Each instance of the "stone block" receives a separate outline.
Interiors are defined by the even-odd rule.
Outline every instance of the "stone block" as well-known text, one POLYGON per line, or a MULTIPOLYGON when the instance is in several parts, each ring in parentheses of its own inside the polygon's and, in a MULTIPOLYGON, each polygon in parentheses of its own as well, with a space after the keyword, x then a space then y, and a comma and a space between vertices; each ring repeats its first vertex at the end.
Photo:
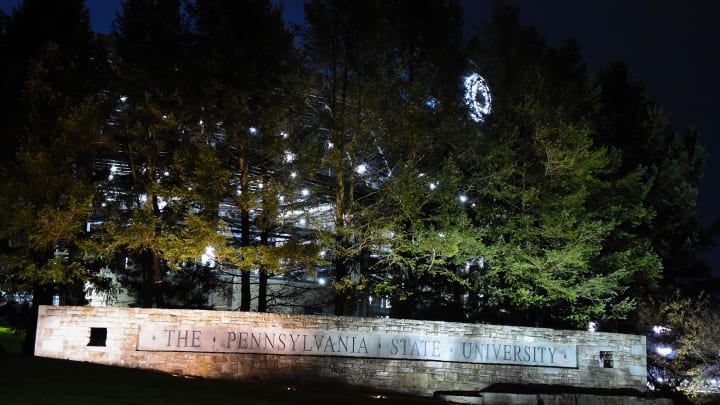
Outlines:
POLYGON ((429 383, 429 376, 426 374, 414 373, 404 374, 402 379, 403 383, 402 382, 403 387, 412 388, 427 388, 429 383))
POLYGON ((67 357, 75 360, 153 369, 173 373, 269 382, 274 379, 297 379, 316 382, 322 378, 354 385, 382 387, 386 390, 430 396, 436 391, 468 390, 479 389, 496 382, 514 383, 564 384, 591 387, 627 387, 644 389, 645 355, 643 337, 572 331, 422 321, 245 313, 217 311, 197 311, 113 308, 93 309, 65 307, 55 308, 41 307, 38 352, 45 346, 49 351, 41 356, 67 357), (533 345, 548 343, 577 345, 577 368, 536 367, 538 366, 383 358, 306 356, 298 355, 189 352, 137 351, 138 327, 152 322, 205 328, 321 330, 416 336, 441 336, 461 339, 510 340, 533 345), (108 327, 108 347, 86 348, 90 327, 104 327, 108 327), (624 369, 601 369, 596 361, 601 348, 613 351, 616 364, 622 364, 624 369))
POLYGON ((647 349, 645 344, 636 344, 631 346, 631 354, 637 356, 645 356, 646 354, 647 349))

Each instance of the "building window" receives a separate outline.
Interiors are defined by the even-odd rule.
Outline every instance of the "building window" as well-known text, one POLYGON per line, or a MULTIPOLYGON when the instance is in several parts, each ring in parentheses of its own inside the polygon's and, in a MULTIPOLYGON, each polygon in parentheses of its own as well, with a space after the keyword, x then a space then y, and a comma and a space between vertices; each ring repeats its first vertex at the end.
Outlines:
POLYGON ((90 338, 88 346, 102 346, 102 347, 106 346, 107 332, 107 328, 98 328, 90 327, 90 338))
POLYGON ((611 351, 600 351, 599 360, 599 366, 602 368, 612 368, 614 367, 613 360, 613 352, 611 351))

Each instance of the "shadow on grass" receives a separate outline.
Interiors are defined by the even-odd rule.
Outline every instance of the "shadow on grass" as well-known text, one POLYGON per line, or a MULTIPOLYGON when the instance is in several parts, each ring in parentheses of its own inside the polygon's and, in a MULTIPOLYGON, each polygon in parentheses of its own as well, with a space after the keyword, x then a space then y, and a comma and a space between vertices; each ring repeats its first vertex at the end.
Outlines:
POLYGON ((150 371, 20 355, 22 336, 14 334, 6 328, 0 331, 0 403, 7 404, 107 404, 111 403, 128 404, 213 404, 240 403, 244 405, 267 404, 436 404, 443 403, 435 400, 387 395, 377 399, 373 394, 351 391, 333 387, 290 387, 278 385, 245 383, 241 382, 178 377, 150 371))

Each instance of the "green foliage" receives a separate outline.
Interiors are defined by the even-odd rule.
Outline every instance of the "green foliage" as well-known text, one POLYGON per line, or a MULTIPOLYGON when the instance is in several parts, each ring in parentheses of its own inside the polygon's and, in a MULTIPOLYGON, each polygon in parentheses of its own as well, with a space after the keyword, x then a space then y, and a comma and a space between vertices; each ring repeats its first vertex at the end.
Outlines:
POLYGON ((485 300, 485 307, 479 307, 476 319, 500 317, 505 322, 583 327, 589 321, 623 320, 635 305, 630 286, 651 285, 660 275, 662 264, 648 235, 641 232, 653 222, 655 212, 648 201, 651 184, 642 166, 626 171, 619 170, 623 155, 610 146, 597 141, 599 124, 595 114, 601 104, 594 82, 586 72, 576 49, 570 44, 556 50, 546 46, 535 30, 519 23, 516 10, 501 5, 475 45, 476 58, 488 61, 488 75, 494 89, 497 108, 480 131, 480 151, 472 162, 476 204, 474 225, 483 229, 483 247, 477 254, 484 259, 477 285, 485 300), (501 315, 493 315, 499 308, 501 315))
POLYGON ((580 327, 591 321, 617 322, 631 314, 639 297, 655 288, 664 270, 666 286, 687 272, 705 277, 694 255, 713 236, 694 223, 694 206, 705 157, 694 131, 676 135, 661 110, 650 103, 642 87, 629 82, 623 67, 611 66, 593 78, 573 42, 550 48, 535 29, 520 23, 517 9, 500 4, 480 35, 463 44, 462 9, 453 1, 396 2, 309 1, 305 25, 297 27, 299 51, 278 9, 266 0, 237 1, 201 0, 192 2, 127 0, 118 16, 109 53, 101 56, 87 24, 87 9, 75 0, 56 31, 44 26, 26 49, 23 45, 30 21, 43 21, 36 1, 27 0, 19 13, 1 21, 0 42, 2 76, 2 135, 8 146, 0 163, 0 234, 3 283, 30 289, 101 280, 94 275, 104 266, 120 267, 140 304, 202 307, 203 294, 218 288, 221 273, 241 276, 241 310, 250 310, 250 273, 259 274, 258 311, 266 310, 267 277, 302 269, 312 275, 317 266, 332 265, 337 315, 350 312, 347 300, 365 301, 371 294, 393 298, 393 316, 580 327), (462 96, 462 75, 479 68, 493 90, 493 113, 481 124, 469 120, 462 96), (198 263, 211 250, 213 263, 198 263))
POLYGON ((697 298, 684 297, 678 290, 672 294, 659 298, 650 298, 642 302, 640 309, 640 327, 648 332, 648 362, 651 373, 657 380, 652 382, 659 388, 667 386, 674 390, 682 392, 692 398, 696 397, 709 388, 709 380, 715 380, 720 370, 720 317, 716 303, 703 293, 697 298), (662 355, 658 353, 658 348, 672 348, 671 355, 662 355))
MULTIPOLYGON (((664 273, 658 289, 645 292, 663 294, 667 288, 680 288, 691 297, 698 294, 700 287, 711 278, 708 267, 698 259, 698 253, 708 247, 713 237, 713 229, 704 229, 696 221, 696 204, 699 184, 707 156, 699 141, 697 131, 691 128, 683 133, 676 133, 662 109, 650 100, 643 85, 629 80, 627 69, 624 65, 616 64, 605 68, 599 75, 602 105, 598 117, 599 129, 597 137, 600 142, 622 153, 622 159, 618 167, 618 172, 625 175, 636 173, 635 177, 646 185, 643 189, 644 202, 652 211, 653 217, 640 227, 640 232, 649 239, 664 268, 664 273)), ((626 189, 631 192, 633 185, 629 184, 626 189)))

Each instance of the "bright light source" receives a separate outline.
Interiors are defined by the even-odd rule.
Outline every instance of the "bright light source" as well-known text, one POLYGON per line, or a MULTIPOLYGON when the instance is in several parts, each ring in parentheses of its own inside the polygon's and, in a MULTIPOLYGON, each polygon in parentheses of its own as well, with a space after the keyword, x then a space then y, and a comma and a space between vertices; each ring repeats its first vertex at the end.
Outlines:
POLYGON ((327 148, 330 149, 334 148, 334 143, 330 141, 328 141, 327 144, 327 148))
POLYGON ((280 134, 283 139, 287 139, 289 136, 290 135, 286 132, 285 131, 281 131, 280 134))
POLYGON ((472 73, 464 78, 464 83, 465 91, 464 100, 470 111, 470 118, 476 122, 483 122, 486 115, 488 115, 491 111, 491 95, 488 87, 484 79, 478 73, 472 73))
POLYGON ((367 165, 365 163, 361 163, 363 164, 358 165, 355 170, 358 174, 362 175, 362 174, 366 173, 367 169, 367 165))
POLYGON ((210 267, 214 267, 215 263, 215 248, 209 245, 205 247, 205 251, 201 256, 201 263, 206 265, 210 267))
POLYGON ((125 103, 127 101, 127 97, 123 95, 123 96, 120 97, 120 102, 125 103))
POLYGON ((249 133, 253 135, 257 134, 258 131, 256 127, 250 127, 249 129, 249 133))
POLYGON ((324 286, 326 283, 326 279, 324 278, 319 278, 318 281, 319 285, 324 286))
POLYGON ((672 329, 663 326, 655 325, 652 329, 655 334, 658 335, 660 335, 668 332, 672 329))
POLYGON ((438 182, 432 182, 428 184, 430 185, 429 186, 430 190, 435 190, 437 188, 438 182))
POLYGON ((458 198, 461 203, 464 203, 468 201, 468 197, 466 195, 462 194, 458 196, 458 198))
POLYGON ((674 350, 670 347, 664 346, 659 346, 656 348, 656 352, 660 355, 664 357, 667 357, 671 355, 673 351, 674 350))
POLYGON ((291 163, 296 160, 297 157, 298 156, 290 151, 285 151, 284 154, 284 159, 283 159, 285 163, 291 163))
POLYGON ((297 177, 297 173, 296 171, 292 171, 290 174, 290 177, 294 179, 295 178, 297 177))
POLYGON ((304 196, 309 196, 310 192, 310 190, 306 188, 304 188, 301 190, 301 194, 304 196))
POLYGON ((588 324, 587 329, 589 332, 593 332, 597 331, 598 326, 596 322, 592 321, 591 320, 588 324))

